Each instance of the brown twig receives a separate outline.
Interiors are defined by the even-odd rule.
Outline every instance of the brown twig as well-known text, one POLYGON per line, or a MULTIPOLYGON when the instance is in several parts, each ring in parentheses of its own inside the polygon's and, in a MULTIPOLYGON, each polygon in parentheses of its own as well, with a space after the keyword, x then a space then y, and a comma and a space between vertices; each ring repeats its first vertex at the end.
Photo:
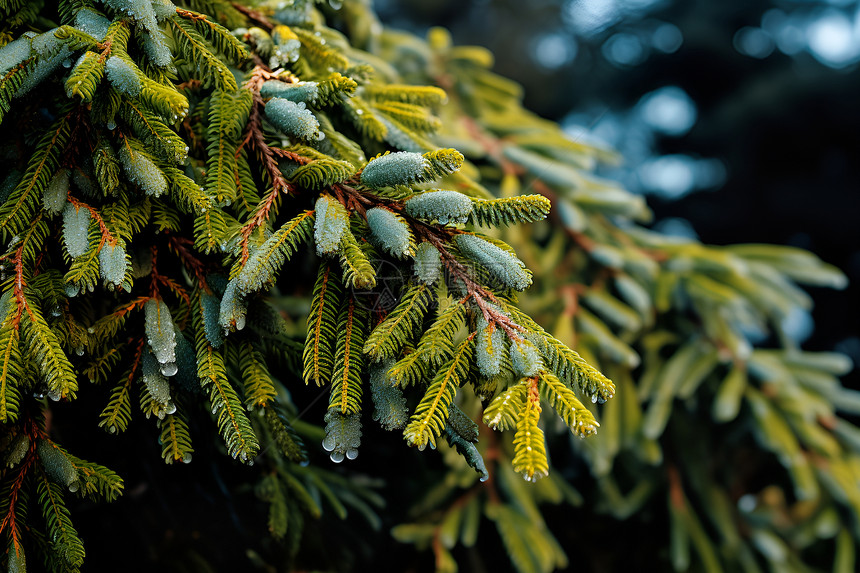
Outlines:
POLYGON ((270 31, 275 27, 267 18, 264 13, 246 6, 237 2, 231 2, 231 4, 236 10, 244 15, 253 23, 260 27, 270 31))
POLYGON ((22 430, 29 438, 29 447, 10 489, 8 512, 0 523, 0 535, 8 528, 15 552, 22 551, 16 519, 16 506, 19 493, 23 487, 24 481, 29 471, 35 462, 37 456, 36 454, 37 440, 46 438, 45 434, 32 417, 26 416, 22 430))
POLYGON ((194 255, 192 251, 193 241, 187 237, 183 237, 172 234, 168 234, 168 246, 177 256, 181 260, 183 264, 196 278, 206 292, 210 292, 206 279, 206 267, 204 263, 194 255))
POLYGON ((263 83, 267 80, 277 78, 277 76, 258 65, 254 69, 249 80, 242 86, 253 93, 253 102, 244 138, 237 150, 237 155, 247 144, 256 150, 259 158, 272 183, 272 189, 263 199, 258 206, 254 215, 241 229, 241 252, 240 263, 244 264, 247 260, 249 255, 249 247, 248 242, 252 233, 267 221, 270 213, 275 209, 277 200, 281 193, 295 194, 296 190, 284 177, 278 166, 277 159, 280 153, 276 151, 266 143, 261 121, 264 104, 260 91, 263 83))
POLYGON ((91 215, 96 221, 99 226, 101 237, 99 245, 99 249, 107 242, 108 245, 114 246, 117 242, 116 238, 111 234, 104 221, 96 209, 88 204, 75 198, 69 193, 67 196, 69 202, 78 210, 81 208, 85 208, 89 211, 91 215))

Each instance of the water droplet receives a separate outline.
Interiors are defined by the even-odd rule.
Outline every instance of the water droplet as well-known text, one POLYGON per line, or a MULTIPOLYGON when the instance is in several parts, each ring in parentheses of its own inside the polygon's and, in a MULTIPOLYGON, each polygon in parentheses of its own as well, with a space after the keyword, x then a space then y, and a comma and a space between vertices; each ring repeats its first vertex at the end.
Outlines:
POLYGON ((346 451, 346 457, 351 460, 355 459, 358 455, 358 450, 354 448, 351 448, 346 451))
POLYGON ((89 327, 87 330, 87 331, 89 334, 93 334, 95 333, 95 329, 93 327, 89 327))
POLYGON ((161 365, 160 371, 163 375, 168 377, 176 375, 178 371, 178 365, 174 362, 169 362, 161 365))
POLYGON ((334 436, 330 435, 327 435, 322 442, 322 446, 324 450, 330 452, 334 449, 336 445, 334 436))
POLYGON ((51 400, 56 402, 60 400, 60 393, 56 392, 50 392, 49 391, 48 396, 51 400))
POLYGON ((74 349, 75 353, 78 356, 83 356, 84 354, 84 350, 83 346, 80 346, 74 349))
POLYGON ((111 426, 108 427, 108 433, 113 434, 115 434, 117 430, 116 426, 111 425, 111 426))
POLYGON ((73 493, 78 491, 80 486, 79 482, 76 481, 69 484, 68 488, 70 492, 74 492, 73 493))
POLYGON ((598 399, 598 396, 596 394, 591 397, 592 404, 593 403, 597 403, 598 399))
POLYGON ((183 455, 182 462, 187 464, 191 462, 192 460, 192 454, 190 453, 186 453, 183 455))
POLYGON ((335 451, 331 453, 330 457, 331 461, 332 461, 336 463, 340 463, 344 460, 344 456, 343 452, 335 451))
POLYGON ((246 324, 246 318, 243 316, 241 316, 236 318, 236 329, 239 331, 243 330, 246 324))
POLYGON ((175 413, 177 409, 175 404, 171 401, 166 406, 165 410, 166 414, 173 414, 175 413))
POLYGON ((489 479, 489 475, 482 475, 479 479, 480 482, 485 482, 489 479))

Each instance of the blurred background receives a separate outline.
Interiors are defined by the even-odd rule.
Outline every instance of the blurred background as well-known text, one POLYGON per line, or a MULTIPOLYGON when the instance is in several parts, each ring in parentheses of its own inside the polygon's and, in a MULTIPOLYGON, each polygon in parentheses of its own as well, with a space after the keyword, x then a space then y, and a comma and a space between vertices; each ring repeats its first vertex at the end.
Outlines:
MULTIPOLYGON (((620 181, 630 190, 645 194, 655 214, 654 227, 668 234, 696 237, 709 244, 765 242, 803 247, 844 270, 851 285, 843 291, 814 290, 815 310, 790 317, 791 332, 809 350, 840 350, 860 364, 860 112, 860 1, 850 0, 560 0, 374 0, 384 23, 423 35, 432 25, 448 27, 456 43, 484 45, 496 55, 495 71, 520 82, 525 88, 525 107, 562 124, 570 137, 611 146, 623 155, 622 165, 602 168, 601 175, 620 181)), ((857 369, 845 382, 853 388, 860 387, 857 369)))

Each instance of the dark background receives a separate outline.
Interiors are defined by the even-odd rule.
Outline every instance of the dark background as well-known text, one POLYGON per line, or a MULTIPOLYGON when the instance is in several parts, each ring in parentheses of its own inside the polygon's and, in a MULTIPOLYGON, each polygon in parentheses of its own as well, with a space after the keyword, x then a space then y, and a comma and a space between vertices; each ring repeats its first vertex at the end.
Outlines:
MULTIPOLYGON (((484 45, 495 54, 495 71, 524 85, 526 107, 571 129, 573 137, 595 137, 621 150, 626 160, 623 168, 605 170, 603 174, 622 181, 628 189, 647 193, 661 231, 698 236, 703 242, 719 245, 746 242, 778 243, 806 248, 847 273, 850 283, 846 290, 812 289, 814 331, 803 346, 811 350, 842 350, 860 364, 860 194, 860 137, 860 73, 860 6, 857 1, 701 0, 435 0, 388 0, 375 2, 384 22, 422 34, 434 24, 449 28, 456 43, 484 45), (682 100, 663 107, 663 130, 648 125, 643 97, 666 88, 682 90, 682 100), (648 187, 647 175, 667 163, 682 170, 665 169, 657 173, 668 189, 648 187), (689 129, 677 129, 691 106, 696 117, 689 129), (684 186, 691 165, 694 191, 684 186)), ((797 338, 803 341, 812 324, 800 315, 795 323, 797 338)), ((857 389, 860 377, 855 369, 845 382, 857 389)))

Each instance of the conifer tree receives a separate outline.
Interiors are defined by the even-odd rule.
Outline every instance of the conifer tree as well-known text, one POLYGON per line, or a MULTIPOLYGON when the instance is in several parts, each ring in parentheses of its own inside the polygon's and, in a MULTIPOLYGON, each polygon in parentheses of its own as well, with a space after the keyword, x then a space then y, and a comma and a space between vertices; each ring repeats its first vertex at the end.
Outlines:
POLYGON ((669 514, 665 543, 674 569, 799 568, 819 545, 835 550, 835 568, 852 569, 860 512, 860 431, 838 413, 860 413, 860 398, 837 380, 851 366, 841 354, 803 352, 781 331, 785 316, 812 303, 797 284, 840 287, 844 276, 806 251, 763 245, 712 246, 670 240, 646 229, 649 212, 642 199, 590 174, 596 162, 613 160, 611 152, 565 139, 558 127, 523 110, 518 86, 490 72, 492 56, 480 48, 454 46, 440 29, 425 40, 382 28, 366 2, 104 0, 0 1, 0 234, 3 242, 0 311, 0 527, 7 570, 78 571, 85 562, 87 533, 74 527, 74 498, 112 501, 123 493, 123 477, 98 462, 99 451, 68 451, 52 432, 50 412, 59 404, 112 435, 148 423, 165 463, 193 463, 194 441, 219 440, 267 504, 269 532, 295 558, 306 522, 353 508, 375 523, 379 494, 332 471, 330 463, 353 459, 367 448, 366 424, 402 433, 401 447, 441 449, 449 477, 421 485, 413 520, 392 529, 395 539, 433 550, 437 571, 455 571, 455 547, 476 545, 480 529, 492 524, 517 571, 550 571, 584 558, 557 541, 541 514, 541 503, 580 505, 582 514, 636 520, 646 507, 669 514), (782 466, 786 478, 763 489, 745 489, 730 466, 752 436, 759 470, 782 466), (589 467, 591 493, 585 499, 549 462, 547 443, 557 452, 572 451, 589 467), (304 420, 290 390, 307 385, 329 399, 324 415, 304 420), (753 347, 747 334, 754 328, 774 334, 767 347, 753 347), (93 420, 81 401, 98 402, 101 414, 93 420))

